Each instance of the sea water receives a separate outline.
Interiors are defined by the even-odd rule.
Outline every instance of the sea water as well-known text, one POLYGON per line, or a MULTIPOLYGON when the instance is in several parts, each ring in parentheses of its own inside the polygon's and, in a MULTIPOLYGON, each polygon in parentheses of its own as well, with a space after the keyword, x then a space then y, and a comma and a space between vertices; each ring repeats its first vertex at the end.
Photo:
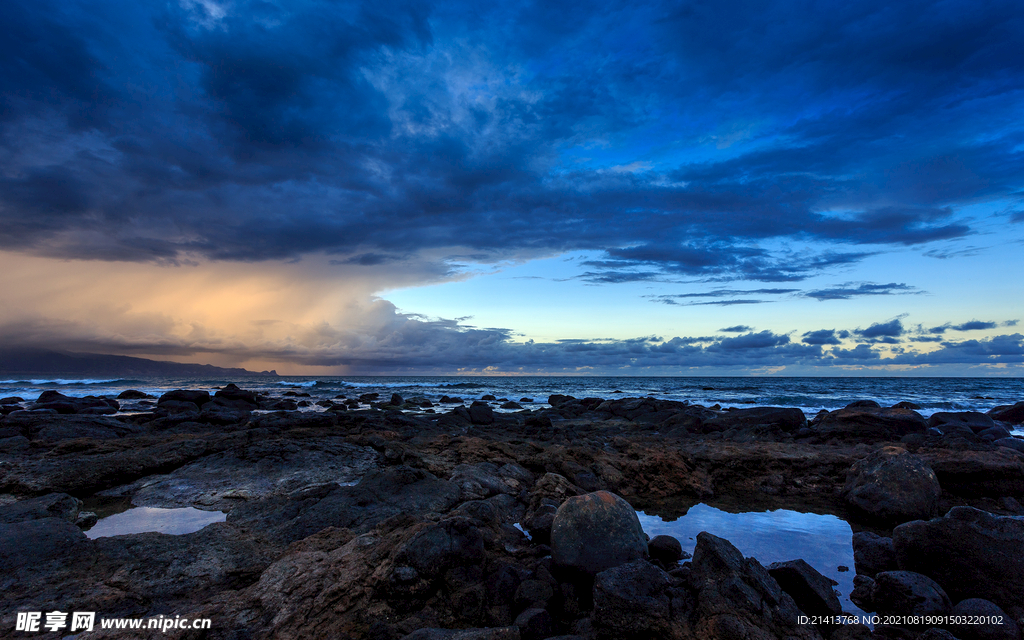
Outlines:
MULTIPOLYGON (((57 376, 46 378, 0 379, 0 397, 15 396, 34 401, 44 390, 52 389, 73 397, 92 395, 113 397, 125 389, 135 389, 157 396, 173 389, 204 389, 212 392, 231 381, 243 388, 281 397, 284 392, 308 393, 310 402, 375 392, 385 401, 395 392, 406 398, 419 395, 435 402, 443 395, 462 398, 467 403, 486 394, 519 402, 523 397, 534 400, 533 404, 520 402, 526 408, 543 408, 549 395, 561 394, 584 398, 651 397, 711 406, 780 406, 801 408, 810 418, 820 410, 837 410, 856 400, 874 400, 886 407, 905 400, 918 404, 924 417, 939 411, 986 411, 994 407, 1024 400, 1024 378, 882 377, 628 377, 567 376, 432 376, 428 377, 286 376, 255 376, 237 379, 217 378, 158 378, 90 379, 57 376)), ((322 410, 314 406, 306 410, 322 410)))
POLYGON ((670 520, 638 511, 641 526, 649 536, 670 535, 678 539, 684 551, 692 555, 698 534, 705 531, 728 540, 746 557, 753 557, 766 567, 771 563, 802 559, 823 575, 837 582, 835 589, 839 592, 841 605, 847 613, 859 615, 864 613, 848 599, 853 588, 854 558, 852 543, 853 530, 847 522, 834 515, 809 513, 781 509, 765 511, 730 513, 702 503, 689 508, 684 516, 670 520))

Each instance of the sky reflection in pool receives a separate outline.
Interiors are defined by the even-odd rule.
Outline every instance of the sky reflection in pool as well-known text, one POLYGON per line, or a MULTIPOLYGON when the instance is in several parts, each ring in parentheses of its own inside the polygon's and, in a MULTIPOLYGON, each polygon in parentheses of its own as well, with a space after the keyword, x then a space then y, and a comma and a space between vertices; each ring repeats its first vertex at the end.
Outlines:
POLYGON ((174 535, 179 535, 197 531, 212 523, 225 521, 227 514, 217 511, 204 511, 189 507, 171 509, 147 507, 137 507, 101 519, 85 533, 90 538, 104 537, 149 532, 156 532, 174 535))
POLYGON ((780 510, 760 512, 730 513, 702 504, 691 507, 686 515, 674 521, 664 521, 660 517, 638 512, 638 516, 645 532, 652 537, 663 534, 676 537, 682 545, 683 550, 693 554, 697 535, 703 531, 727 539, 747 557, 752 556, 766 566, 773 562, 803 559, 822 574, 840 583, 835 587, 841 594, 840 601, 845 612, 856 614, 863 613, 848 598, 853 588, 854 566, 852 543, 852 529, 848 523, 835 516, 780 510), (837 567, 842 565, 850 569, 845 572, 838 572, 837 567))

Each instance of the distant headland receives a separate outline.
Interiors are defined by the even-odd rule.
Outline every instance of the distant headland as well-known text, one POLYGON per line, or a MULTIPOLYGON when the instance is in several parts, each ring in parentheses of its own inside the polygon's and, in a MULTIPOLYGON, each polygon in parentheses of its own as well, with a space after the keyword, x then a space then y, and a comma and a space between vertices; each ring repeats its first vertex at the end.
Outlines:
POLYGON ((256 372, 240 368, 224 368, 211 365, 170 362, 125 356, 70 352, 25 348, 0 348, 0 375, 8 376, 17 375, 39 376, 58 375, 75 375, 125 378, 135 376, 179 376, 183 377, 198 376, 225 376, 230 377, 268 375, 278 376, 275 370, 256 372))

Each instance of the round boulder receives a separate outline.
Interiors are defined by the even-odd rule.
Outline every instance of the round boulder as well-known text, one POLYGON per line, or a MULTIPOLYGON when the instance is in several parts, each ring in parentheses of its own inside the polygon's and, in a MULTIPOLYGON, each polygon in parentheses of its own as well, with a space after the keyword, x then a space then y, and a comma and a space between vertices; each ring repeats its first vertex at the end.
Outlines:
POLYGON ((885 447, 854 464, 849 471, 843 493, 847 502, 865 515, 879 521, 899 523, 917 519, 926 519, 935 514, 942 489, 933 470, 918 457, 898 447, 885 447))
POLYGON ((594 577, 599 572, 648 556, 647 541, 635 511, 623 498, 606 491, 598 491, 593 493, 568 498, 557 510, 551 529, 552 560, 560 567, 579 571, 594 577))
POLYGON ((651 539, 648 545, 648 551, 651 558, 662 561, 667 564, 678 562, 685 557, 689 557, 689 554, 684 555, 681 544, 677 538, 667 535, 658 535, 651 539))

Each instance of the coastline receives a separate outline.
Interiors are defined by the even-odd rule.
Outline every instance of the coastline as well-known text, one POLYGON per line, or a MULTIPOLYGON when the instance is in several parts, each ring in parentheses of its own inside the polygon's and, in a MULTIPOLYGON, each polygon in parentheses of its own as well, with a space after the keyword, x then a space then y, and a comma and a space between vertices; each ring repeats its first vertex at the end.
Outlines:
MULTIPOLYGON (((737 511, 778 509, 834 515, 850 523, 854 532, 898 539, 893 532, 910 521, 938 521, 969 508, 1000 518, 1024 515, 1024 453, 1011 446, 1021 418, 1012 407, 994 415, 936 412, 926 418, 910 407, 882 408, 867 403, 808 417, 795 408, 741 406, 731 410, 647 397, 578 398, 557 394, 520 409, 500 408, 519 399, 493 397, 451 404, 410 397, 373 398, 352 389, 314 411, 299 411, 302 389, 274 398, 232 385, 221 389, 117 400, 118 408, 49 391, 36 400, 4 405, 0 491, 4 513, 61 493, 64 517, 4 518, 5 534, 32 563, 4 558, 8 601, 2 623, 13 630, 15 613, 35 607, 93 608, 107 615, 148 616, 164 613, 212 619, 214 626, 203 638, 314 637, 328 627, 354 638, 455 637, 423 629, 492 629, 469 637, 548 637, 533 627, 586 637, 612 637, 630 625, 593 602, 600 590, 551 564, 551 524, 559 508, 573 496, 609 490, 634 508, 672 520, 701 502, 737 511), (184 535, 144 533, 89 539, 74 523, 82 511, 107 505, 225 511, 227 520, 184 535), (930 498, 901 490, 931 473, 939 492, 930 498), (894 483, 886 474, 891 461, 913 462, 894 483), (69 540, 62 548, 43 548, 38 537, 69 540), (135 402, 149 411, 117 412, 135 402)), ((667 582, 656 598, 680 599, 655 626, 642 631, 650 637, 724 637, 722 615, 733 616, 750 633, 811 638, 831 630, 760 617, 727 597, 718 614, 701 604, 713 584, 735 578, 758 592, 762 606, 778 586, 747 573, 694 575, 711 551, 728 558, 727 547, 705 537, 700 562, 647 562, 631 569, 667 582)), ((1011 600, 999 603, 1014 620, 1024 616, 1011 600)), ((885 626, 856 631, 885 638, 885 626)))

